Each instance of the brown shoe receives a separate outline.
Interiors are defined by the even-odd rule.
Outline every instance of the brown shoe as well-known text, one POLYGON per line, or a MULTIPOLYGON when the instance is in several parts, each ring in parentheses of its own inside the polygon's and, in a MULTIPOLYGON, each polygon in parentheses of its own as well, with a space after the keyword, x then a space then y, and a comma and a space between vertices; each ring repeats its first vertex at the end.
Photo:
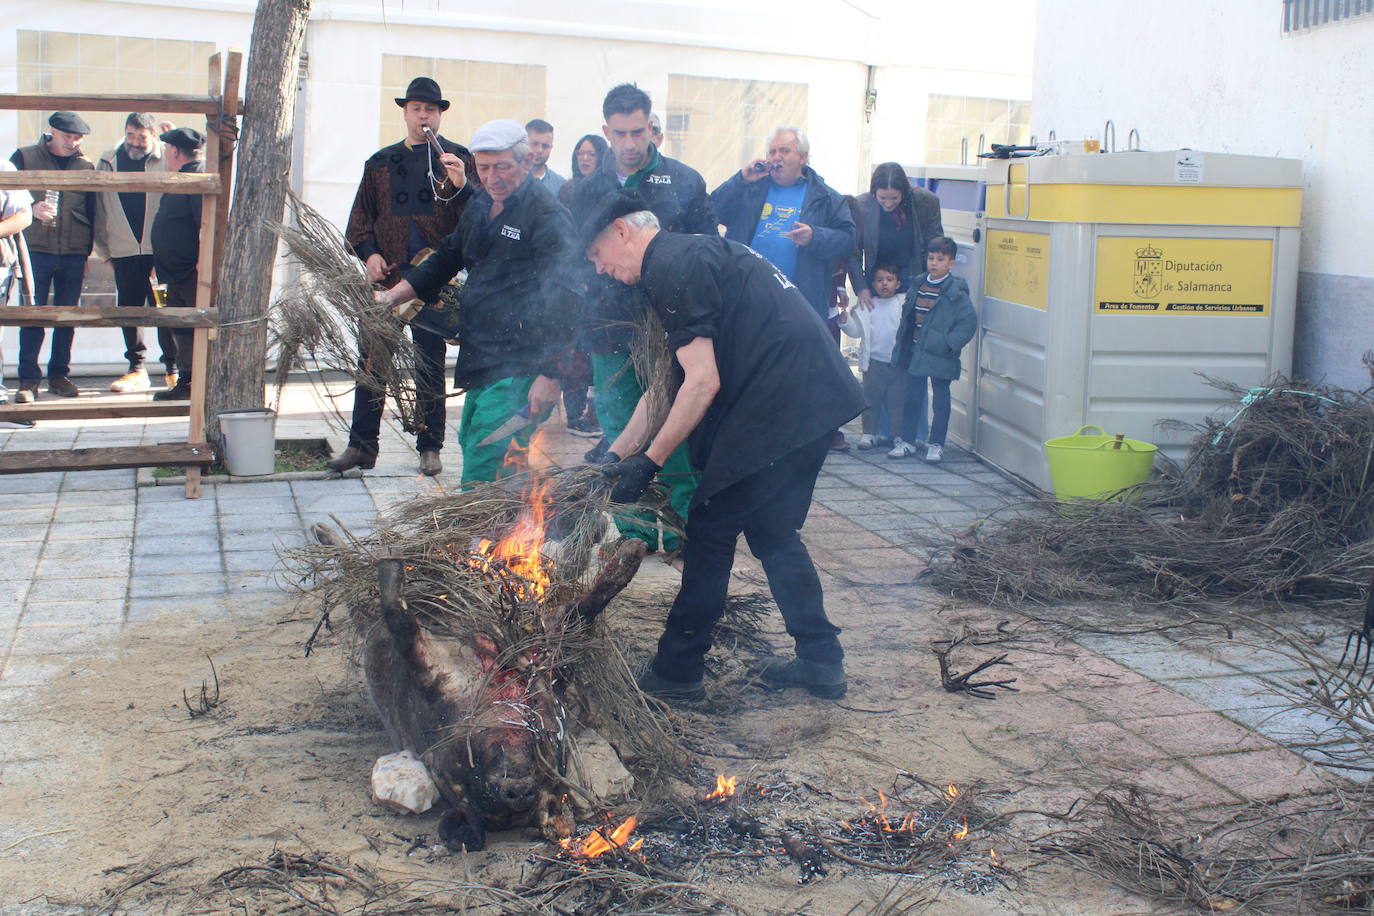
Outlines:
POLYGON ((367 452, 359 448, 350 446, 336 458, 327 462, 326 466, 331 470, 338 472, 343 472, 356 467, 364 469, 370 469, 376 466, 376 452, 367 452))
POLYGON ((164 374, 164 384, 166 388, 175 388, 179 382, 178 373, 174 370, 168 371, 164 374))
POLYGON ((36 402, 38 395, 38 385, 21 385, 17 391, 14 399, 16 404, 26 404, 36 402))
POLYGON ((67 377, 49 378, 48 387, 49 392, 61 397, 72 398, 79 396, 80 390, 67 377))
POLYGON ((110 390, 119 393, 146 391, 151 387, 147 371, 141 367, 131 370, 123 376, 111 383, 110 390))
POLYGON ((426 476, 436 476, 442 472, 442 465, 438 451, 430 450, 420 452, 420 472, 426 476))

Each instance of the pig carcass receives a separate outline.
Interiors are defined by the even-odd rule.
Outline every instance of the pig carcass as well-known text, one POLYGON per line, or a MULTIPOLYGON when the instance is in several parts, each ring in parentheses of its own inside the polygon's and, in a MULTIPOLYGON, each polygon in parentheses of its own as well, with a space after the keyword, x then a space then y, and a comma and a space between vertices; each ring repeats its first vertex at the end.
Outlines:
MULTIPOLYGON (((427 630, 408 609, 404 598, 404 564, 399 560, 378 561, 381 618, 364 634, 362 657, 369 692, 394 743, 424 761, 449 808, 440 819, 440 837, 452 847, 476 850, 484 847, 486 831, 536 826, 550 839, 572 835, 573 821, 565 787, 558 781, 565 771, 566 711, 561 702, 556 670, 534 658, 520 658, 485 637, 467 641, 427 630)), ((567 616, 569 626, 586 625, 625 587, 638 569, 646 550, 643 541, 628 538, 616 548, 586 592, 550 612, 567 616)))

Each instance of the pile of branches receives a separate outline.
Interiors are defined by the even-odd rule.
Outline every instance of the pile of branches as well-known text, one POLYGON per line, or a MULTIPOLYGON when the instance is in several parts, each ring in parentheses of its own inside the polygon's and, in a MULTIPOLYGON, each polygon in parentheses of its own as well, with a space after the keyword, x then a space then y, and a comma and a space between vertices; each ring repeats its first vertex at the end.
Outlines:
POLYGON ((1268 387, 1247 390, 1209 379, 1235 399, 1224 418, 1203 423, 1182 468, 1158 458, 1156 478, 1105 501, 1030 501, 993 515, 954 539, 933 544, 927 576, 937 585, 993 605, 1053 604, 1110 599, 1142 603, 1206 601, 1344 602, 1364 595, 1374 572, 1374 402, 1369 394, 1275 378, 1268 387))
POLYGON ((599 620, 585 622, 569 604, 586 591, 597 570, 606 516, 622 510, 610 502, 605 479, 595 468, 578 467, 524 472, 453 494, 417 497, 397 504, 380 517, 377 529, 368 537, 324 537, 324 541, 289 552, 287 560, 300 589, 321 609, 317 635, 340 611, 347 615, 352 633, 360 637, 382 620, 378 561, 402 560, 405 567, 403 599, 417 623, 433 633, 490 653, 495 646, 497 667, 537 665, 566 686, 583 722, 597 728, 646 782, 681 773, 686 764, 679 719, 665 714, 659 705, 645 699, 622 652, 599 620), (542 526, 557 542, 556 558, 545 553, 543 567, 550 579, 546 591, 537 594, 534 583, 481 551, 482 541, 496 541, 528 521, 534 506, 543 510, 542 526))
POLYGON ((1355 793, 1333 790, 1313 796, 1245 805, 1214 824, 1199 824, 1182 816, 1167 816, 1152 806, 1145 793, 1124 789, 1101 795, 1073 819, 1079 823, 1038 838, 1031 851, 1054 857, 1150 899, 1203 912, 1247 911, 1315 914, 1366 911, 1374 904, 1374 798, 1366 792, 1355 793))
MULTIPOLYGON (((423 358, 407 333, 405 322, 388 307, 375 303, 373 284, 367 279, 364 268, 335 226, 293 194, 289 197, 292 225, 274 224, 272 228, 282 239, 300 275, 277 296, 270 313, 271 344, 278 352, 277 384, 279 392, 292 368, 307 360, 324 370, 344 375, 360 387, 382 393, 394 403, 404 430, 414 434, 426 428, 415 386, 416 370, 423 358)), ((347 422, 335 408, 336 420, 346 428, 347 422)), ((333 399, 321 399, 333 406, 333 399)))

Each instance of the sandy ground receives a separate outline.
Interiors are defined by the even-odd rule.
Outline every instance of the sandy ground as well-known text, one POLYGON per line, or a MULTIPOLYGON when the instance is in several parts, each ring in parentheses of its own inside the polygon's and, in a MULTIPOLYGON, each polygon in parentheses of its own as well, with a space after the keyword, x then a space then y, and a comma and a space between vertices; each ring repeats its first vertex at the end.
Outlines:
MULTIPOLYGON (((367 779, 373 759, 392 750, 338 635, 302 654, 314 620, 285 593, 279 601, 238 608, 234 621, 199 621, 194 612, 127 627, 97 655, 81 657, 3 716, 10 721, 43 723, 28 762, 0 774, 0 809, 10 824, 0 856, 0 913, 84 912, 177 913, 226 911, 231 896, 203 896, 217 875, 239 864, 262 864, 277 849, 355 863, 400 886, 448 882, 511 883, 529 871, 528 858, 549 847, 519 832, 495 835, 488 851, 463 856, 407 855, 414 837, 434 833, 437 817, 393 815, 371 802, 367 779), (192 719, 182 700, 212 678, 210 660, 219 674, 218 706, 192 719)), ((1066 754, 1065 730, 1091 717, 1022 676, 1022 692, 984 701, 943 692, 928 640, 957 632, 964 621, 990 631, 999 619, 987 613, 951 610, 918 585, 853 588, 826 576, 828 604, 846 630, 852 690, 839 704, 814 699, 799 691, 774 693, 712 682, 713 701, 691 715, 708 737, 696 762, 703 786, 715 771, 739 775, 743 782, 807 784, 787 801, 758 809, 765 826, 856 816, 879 789, 900 793, 912 774, 937 785, 984 786, 991 810, 1063 805, 1094 785, 1078 766, 1110 761, 1115 749, 1087 743, 1066 754)), ((967 855, 976 860, 995 845, 1007 871, 1005 885, 979 895, 941 885, 940 874, 925 882, 841 866, 804 886, 786 856, 704 865, 701 882, 746 913, 902 913, 894 901, 934 900, 932 913, 1150 913, 1151 907, 1089 877, 1032 859, 1023 842, 1046 822, 1022 817, 1011 830, 969 835, 967 855)), ((652 650, 653 620, 632 621, 612 607, 605 617, 636 661, 652 650)), ((677 574, 652 558, 626 596, 659 604, 677 574)), ((1033 660, 1071 651, 1036 637, 1011 644, 1014 660, 1033 660)), ((282 894, 268 894, 234 912, 297 912, 301 904, 282 894)), ((736 591, 762 591, 761 572, 744 558, 736 574, 736 591)), ((787 649, 777 613, 766 624, 774 645, 787 649)))

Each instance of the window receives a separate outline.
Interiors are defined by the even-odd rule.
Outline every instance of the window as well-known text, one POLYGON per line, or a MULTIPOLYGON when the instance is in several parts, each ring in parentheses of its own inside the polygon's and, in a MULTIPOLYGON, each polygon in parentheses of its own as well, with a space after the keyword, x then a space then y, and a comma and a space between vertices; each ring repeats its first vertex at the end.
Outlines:
POLYGON ((792 125, 807 129, 808 84, 670 74, 666 109, 664 115, 666 154, 685 162, 701 173, 709 189, 725 180, 749 159, 763 156, 769 135, 777 126, 792 125))
POLYGON ((427 75, 439 84, 443 97, 451 102, 451 107, 443 116, 441 133, 448 138, 465 146, 479 125, 495 119, 513 119, 523 124, 534 118, 545 116, 546 68, 542 65, 525 65, 383 54, 382 70, 380 147, 394 143, 405 135, 403 116, 393 99, 403 97, 410 80, 427 75))
POLYGON ((1283 32, 1289 33, 1331 23, 1347 21, 1356 18, 1374 15, 1374 0, 1283 0, 1283 32))
MULTIPOLYGON (((217 50, 213 42, 40 31, 17 29, 19 92, 91 93, 112 92, 130 93, 206 93, 208 86, 208 59, 217 50)), ((127 112, 80 112, 93 130, 83 150, 91 160, 122 141, 127 112)), ((19 111, 19 145, 34 143, 46 129, 50 111, 19 111)), ((203 115, 152 113, 159 118, 204 130, 203 115)))
POLYGON ((978 151, 979 137, 983 136, 985 149, 990 149, 992 143, 1021 145, 1029 141, 1030 101, 932 94, 928 98, 926 122, 925 163, 961 163, 963 141, 967 141, 968 162, 972 163, 978 151))

